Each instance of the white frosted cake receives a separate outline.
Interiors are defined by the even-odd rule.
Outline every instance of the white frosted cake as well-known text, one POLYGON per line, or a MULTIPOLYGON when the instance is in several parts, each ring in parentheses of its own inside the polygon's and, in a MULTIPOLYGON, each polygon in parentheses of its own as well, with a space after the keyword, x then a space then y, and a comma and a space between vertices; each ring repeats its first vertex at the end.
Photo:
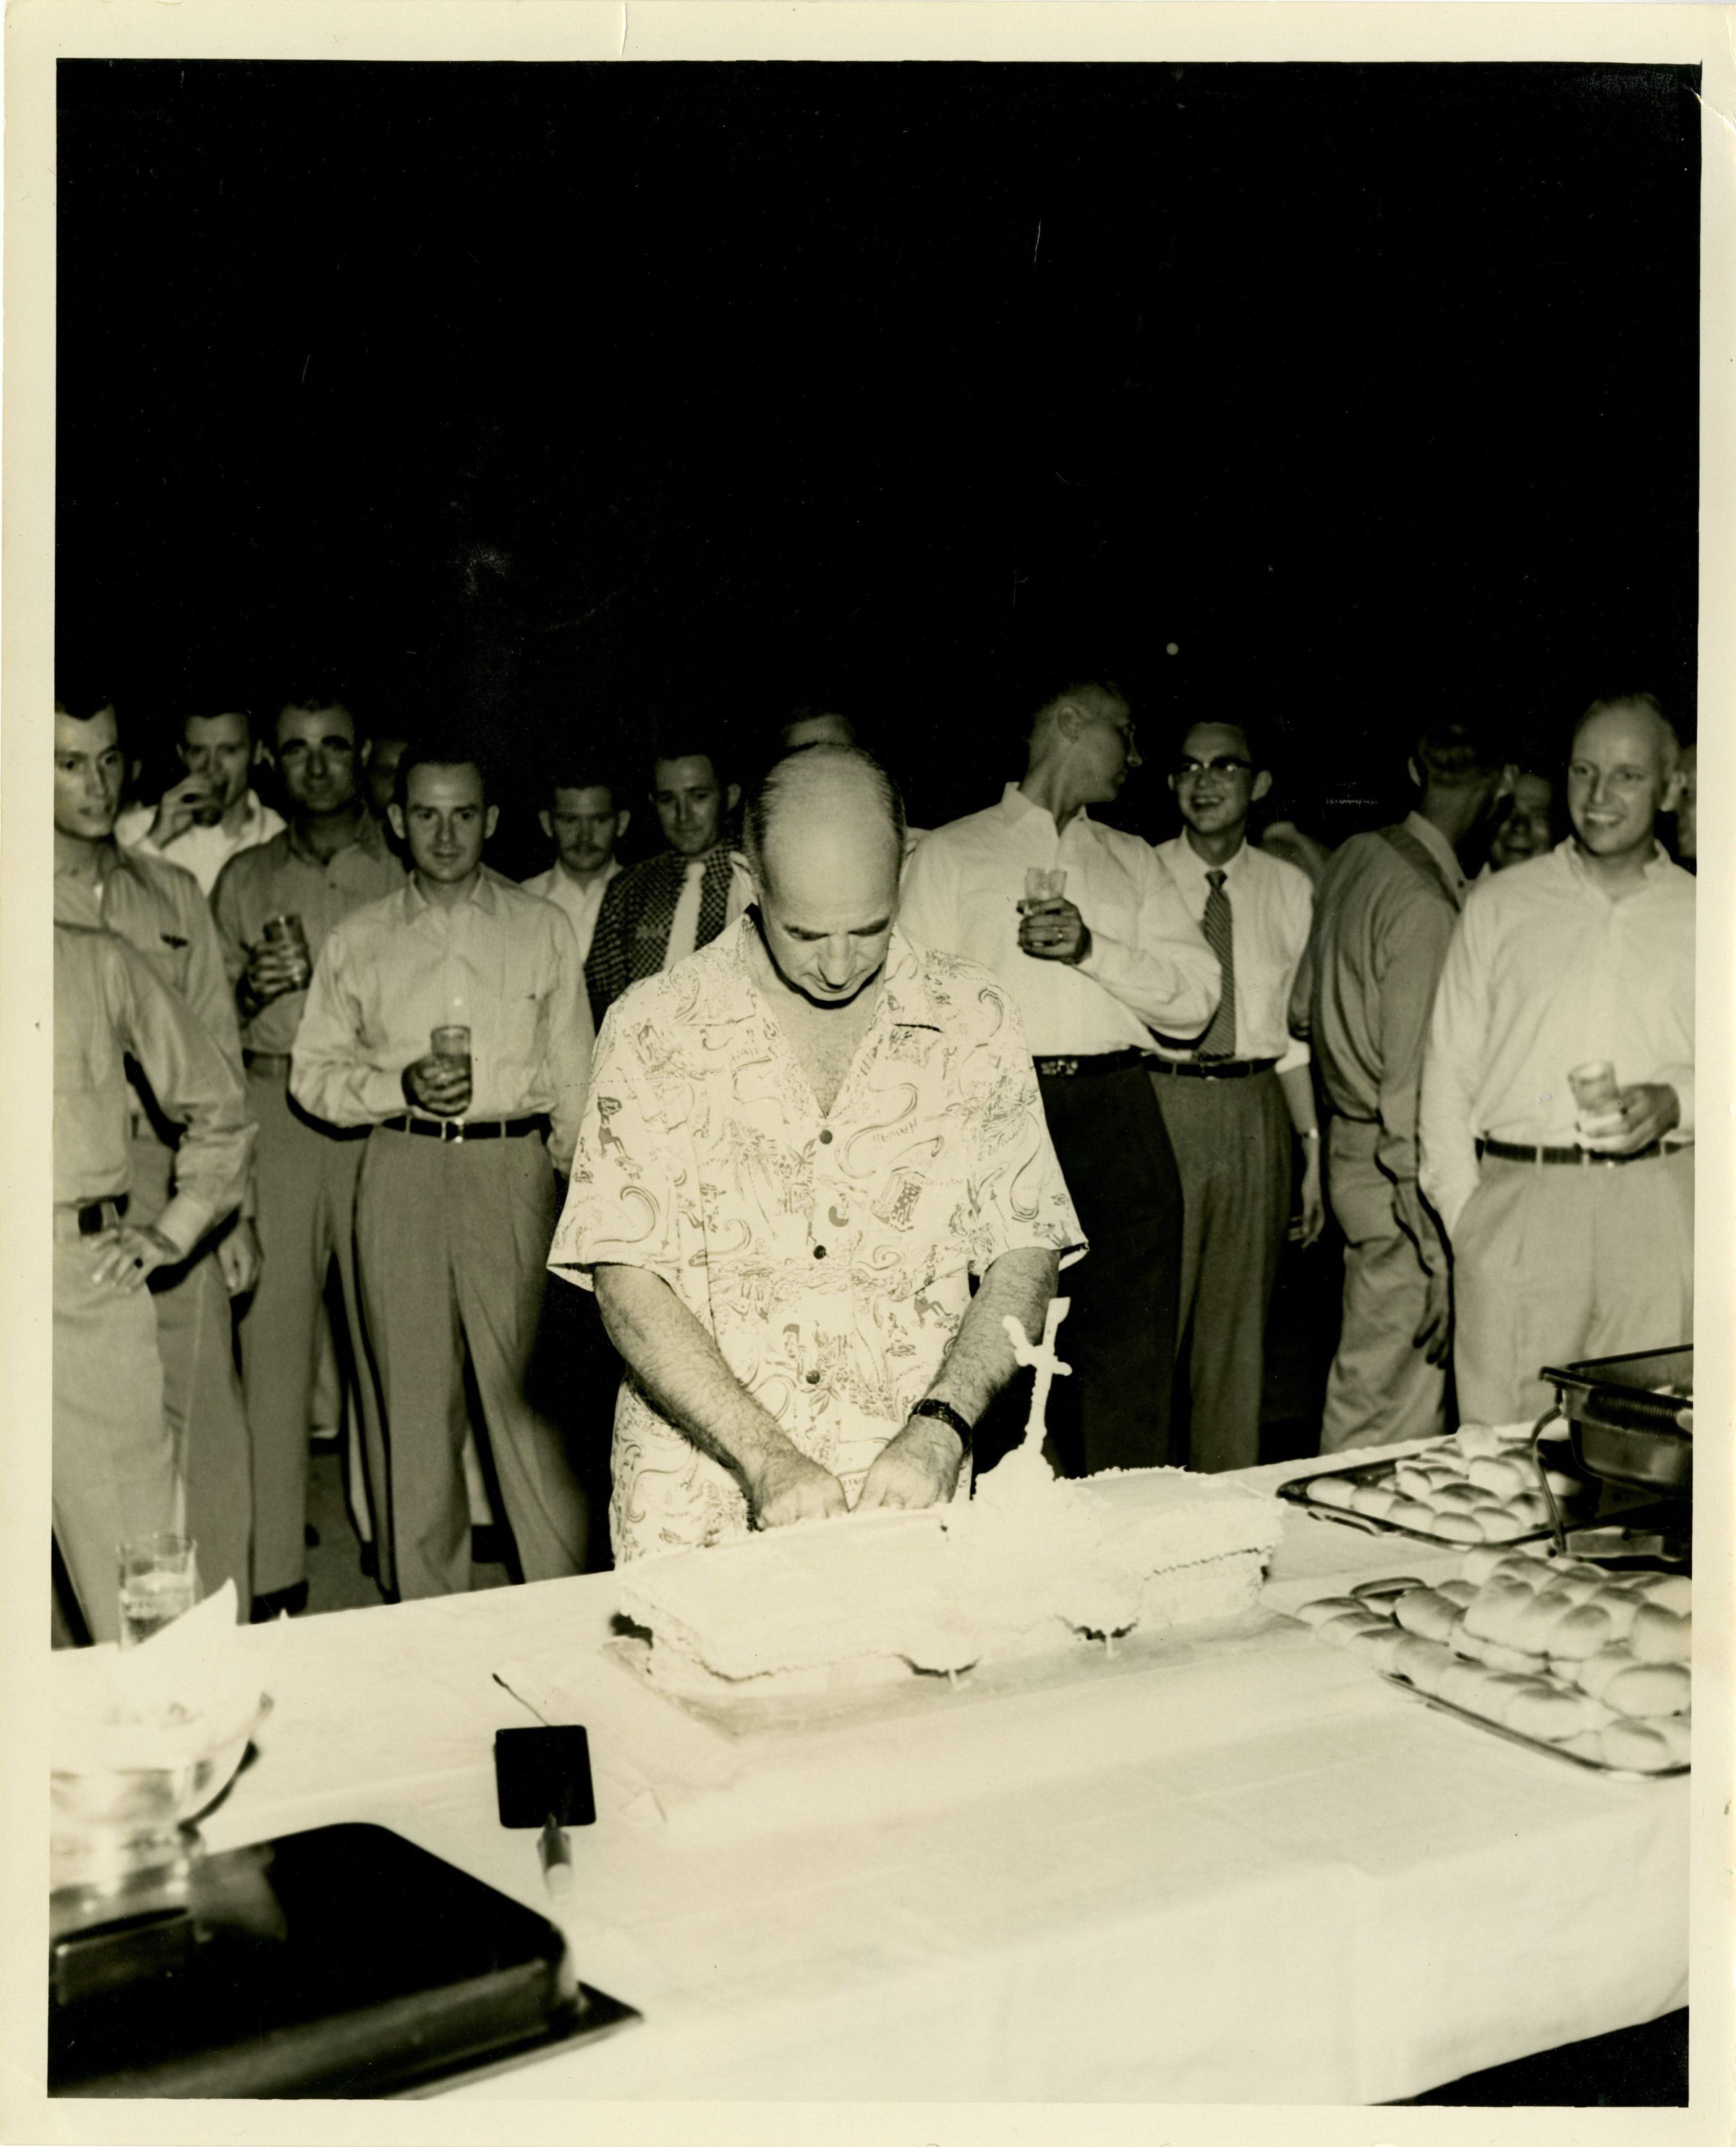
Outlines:
POLYGON ((876 1514, 808 1524, 638 1561, 620 1574, 618 1609, 651 1637, 646 1674, 668 1691, 696 1698, 795 1697, 973 1668, 1233 1617, 1252 1607, 1283 1523, 1278 1503, 1230 1483, 1173 1469, 1114 1472, 1074 1483, 1029 1469, 1023 1449, 982 1479, 972 1502, 919 1512, 876 1514))

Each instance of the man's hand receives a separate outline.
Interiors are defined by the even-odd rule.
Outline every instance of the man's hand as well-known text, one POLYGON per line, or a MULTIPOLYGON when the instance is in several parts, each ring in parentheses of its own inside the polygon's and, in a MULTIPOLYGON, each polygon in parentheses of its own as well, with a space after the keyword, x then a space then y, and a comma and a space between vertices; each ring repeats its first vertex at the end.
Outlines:
POLYGON ((127 1294, 143 1286, 151 1274, 161 1266, 178 1264, 185 1256, 168 1238, 153 1227, 122 1224, 94 1237, 90 1243, 98 1259, 92 1274, 97 1284, 127 1294))
POLYGON ((1423 1316, 1413 1338, 1413 1346, 1423 1350, 1427 1362, 1433 1367, 1444 1364, 1450 1348, 1452 1321, 1449 1274, 1444 1267, 1428 1271, 1425 1287, 1425 1305, 1423 1316))
POLYGON ((846 1495, 837 1478, 786 1441, 783 1448, 768 1450, 744 1474, 753 1524, 761 1530, 843 1515, 848 1510, 846 1495))
POLYGON ((228 1294, 233 1298, 244 1296, 256 1289, 263 1261, 258 1234, 251 1220, 242 1217, 220 1241, 217 1249, 219 1268, 228 1294))
POLYGON ((408 1102, 436 1114, 448 1117, 462 1115, 472 1099, 472 1082, 468 1071, 448 1059, 430 1054, 404 1068, 401 1079, 403 1091, 408 1102))
POLYGON ((218 792, 207 777, 190 773, 164 793, 159 803, 149 832, 149 841, 160 849, 193 825, 200 809, 208 809, 218 802, 218 792))
POLYGON ((870 1466, 857 1502, 857 1512, 881 1509, 922 1509, 950 1499, 954 1491, 963 1456, 958 1436, 946 1424, 928 1417, 910 1418, 870 1466))
POLYGON ((1054 897, 1022 903, 1018 943, 1023 951, 1036 958, 1078 963, 1089 953, 1092 937, 1077 906, 1063 897, 1054 897))
POLYGON ((1587 1120, 1580 1136, 1580 1145, 1593 1153, 1622 1154, 1635 1153, 1653 1144, 1680 1124, 1680 1102, 1674 1087, 1663 1084, 1641 1084, 1621 1089, 1614 1109, 1587 1120))
POLYGON ((1323 1191, 1320 1144, 1317 1139, 1303 1143, 1304 1163, 1301 1195, 1301 1215, 1298 1222, 1292 1226, 1291 1239, 1303 1248, 1310 1247, 1320 1238, 1325 1224, 1325 1203, 1323 1191))
POLYGON ((249 948, 242 985, 255 1011, 289 993, 305 988, 308 980, 303 959, 298 950, 283 942, 263 942, 249 948))

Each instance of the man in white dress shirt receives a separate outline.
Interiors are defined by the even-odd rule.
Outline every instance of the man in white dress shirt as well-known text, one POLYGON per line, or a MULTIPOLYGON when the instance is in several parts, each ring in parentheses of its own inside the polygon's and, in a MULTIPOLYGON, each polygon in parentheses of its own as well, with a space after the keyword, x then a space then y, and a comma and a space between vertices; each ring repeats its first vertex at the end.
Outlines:
POLYGON ((1178 1337, 1189 1386, 1189 1465, 1207 1472, 1252 1466, 1258 1463, 1266 1319, 1290 1213, 1293 1132, 1303 1154, 1302 1243, 1313 1244, 1324 1224, 1320 1153, 1308 1045, 1289 1035, 1288 1013, 1291 989, 1306 948, 1313 911, 1313 885, 1299 868, 1247 843, 1248 810, 1271 787, 1270 772, 1258 767, 1244 728, 1231 723, 1198 723, 1186 733, 1169 783, 1184 823, 1182 833, 1157 849, 1219 963, 1224 986, 1211 1024, 1195 1046, 1183 1048, 1159 1039, 1156 1092, 1180 1172, 1184 1211, 1178 1337))
POLYGON ((1572 838, 1548 853, 1472 888, 1447 955, 1433 1011, 1421 1096, 1421 1183, 1451 1240, 1455 1302, 1454 1366, 1461 1414, 1483 1421, 1514 1421, 1541 1412, 1551 1394, 1538 1371, 1575 1359, 1668 1347, 1693 1339, 1695 882, 1665 855, 1654 836, 1655 818, 1674 806, 1679 785, 1678 741, 1654 697, 1644 693, 1594 703, 1578 723, 1567 777, 1572 838), (1617 1105, 1606 1114, 1581 1114, 1568 1076, 1596 1060, 1612 1061, 1619 1086, 1617 1105))
POLYGON ((563 908, 573 924, 582 967, 588 957, 598 918, 608 885, 623 869, 613 852, 630 823, 630 811, 616 807, 612 784, 595 765, 585 762, 557 771, 548 793, 549 803, 537 816, 546 836, 557 845, 557 858, 548 869, 524 881, 527 890, 563 908))
POLYGON ((121 847, 167 858, 191 872, 208 899, 223 865, 237 853, 269 840, 284 829, 283 817, 262 802, 249 783, 252 769, 263 756, 248 713, 234 708, 213 714, 190 714, 183 718, 176 753, 188 773, 154 805, 138 804, 123 812, 116 824, 115 838, 121 847))
POLYGON ((1179 1039, 1203 1031, 1218 1000, 1219 968, 1164 864, 1146 842, 1091 819, 1087 807, 1114 800, 1129 770, 1139 764, 1128 702, 1116 686, 1088 680, 1068 683, 1042 701, 1031 723, 1026 773, 992 807, 927 833, 906 866, 900 925, 912 943, 964 955, 988 968, 1008 988, 1033 1056, 1051 1137, 1092 1253, 1073 1286, 1066 1352, 1074 1371, 1051 1395, 1051 1448, 1058 1467, 1073 1474, 1163 1464, 1169 1457, 1169 1407, 1181 1261, 1181 1183, 1148 1068, 1154 1028, 1179 1039), (1064 874, 1062 890, 1043 893, 1038 873, 1064 874))

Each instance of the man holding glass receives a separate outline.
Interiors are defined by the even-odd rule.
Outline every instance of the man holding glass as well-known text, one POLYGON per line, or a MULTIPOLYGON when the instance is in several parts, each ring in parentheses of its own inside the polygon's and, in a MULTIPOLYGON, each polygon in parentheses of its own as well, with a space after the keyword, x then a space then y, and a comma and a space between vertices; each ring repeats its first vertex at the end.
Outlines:
POLYGON ((525 1385, 542 1305, 547 1252, 584 1100, 593 1034, 572 928, 564 913, 486 868, 482 850, 496 823, 478 758, 466 743, 427 741, 405 754, 391 818, 413 864, 408 885, 338 923, 320 955, 293 1053, 290 1092, 301 1109, 328 1124, 370 1129, 360 1169, 355 1226, 359 1289, 385 1422, 381 1474, 371 1486, 375 1512, 389 1522, 398 1594, 405 1599, 464 1591, 469 1584, 470 1516, 463 1472, 467 1358, 479 1394, 494 1477, 525 1580, 563 1577, 582 1569, 585 1511, 558 1428, 527 1399, 525 1385))
POLYGON ((912 943, 966 956, 988 968, 1008 990, 1033 1053, 1050 1134, 1091 1253, 1072 1279, 1068 1349, 1074 1375, 1055 1388, 1049 1416, 1053 1456, 1067 1474, 1161 1464, 1169 1459, 1169 1405, 1181 1267, 1182 1190, 1149 1068, 1153 1031, 1189 1038, 1205 1028, 1218 998, 1220 968, 1165 866, 1147 843, 1092 819, 1088 808, 1113 802, 1138 760, 1128 702, 1113 683, 1085 678, 1046 693, 1030 723, 1025 773, 994 806, 926 834, 906 865, 900 926, 912 943))
POLYGON ((363 1134, 314 1120, 293 1104, 288 1087, 291 1058, 314 962, 333 928, 353 911, 402 887, 404 875, 358 793, 366 747, 339 693, 311 683, 283 703, 273 722, 273 754, 292 814, 287 830, 233 857, 218 879, 212 904, 241 1021, 250 1114, 258 1128, 255 1172, 261 1264, 258 1282, 241 1328, 243 1374, 253 1453, 254 1614, 262 1619, 304 1606, 309 1427, 329 1268, 337 1264, 365 1447, 378 1449, 378 1422, 363 1351, 352 1241, 355 1193, 363 1134))
POLYGON ((1208 721, 1187 731, 1169 783, 1184 825, 1181 834, 1157 850, 1219 962, 1224 986, 1209 1028, 1193 1046, 1159 1042, 1156 1091, 1180 1173, 1184 1206, 1178 1343, 1185 1354, 1189 1397, 1189 1466, 1207 1472, 1253 1466, 1258 1459, 1265 1324, 1290 1214, 1293 1135, 1303 1153, 1301 1244, 1313 1244, 1324 1224, 1319 1143, 1308 1046, 1288 1033, 1289 997, 1307 946, 1313 910, 1313 886, 1302 869, 1248 843, 1248 810, 1271 787, 1270 772, 1258 768, 1242 726, 1208 721))

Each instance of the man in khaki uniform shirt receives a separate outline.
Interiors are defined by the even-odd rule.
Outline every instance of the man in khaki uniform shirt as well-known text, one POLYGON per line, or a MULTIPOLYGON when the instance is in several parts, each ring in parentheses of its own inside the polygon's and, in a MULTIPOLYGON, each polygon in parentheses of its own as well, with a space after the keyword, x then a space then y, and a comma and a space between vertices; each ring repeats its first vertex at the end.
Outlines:
MULTIPOLYGON (((55 887, 57 917, 114 932, 150 963, 240 1079, 240 1049, 234 1010, 209 909, 194 878, 180 867, 145 850, 124 850, 113 839, 123 764, 113 705, 78 701, 55 713, 55 887)), ((259 1271, 253 1225, 244 1215, 225 1231, 213 1230, 187 1259, 153 1274, 150 1292, 158 1319, 164 1411, 186 1483, 188 1529, 200 1541, 202 1578, 209 1588, 233 1577, 243 1604, 250 1599, 251 1452, 241 1386, 235 1369, 230 1299, 251 1290, 259 1271)), ((131 1214, 134 1223, 148 1221, 169 1202, 178 1134, 159 1099, 135 1089, 132 1109, 131 1214)))
MULTIPOLYGON (((146 1284, 154 1272, 183 1264, 188 1253, 236 1204, 245 1184, 249 1143, 238 1074, 141 956, 111 933, 55 921, 54 1081, 53 1507, 55 1536, 88 1630, 95 1639, 118 1638, 116 1546, 123 1537, 183 1524, 183 1488, 173 1437, 164 1417, 157 1322, 146 1284), (175 1193, 150 1224, 128 1216, 132 1160, 128 1054, 143 1068, 162 1111, 185 1129, 174 1155, 175 1193)), ((208 1589, 226 1576, 208 1572, 201 1541, 201 1574, 208 1589)))
POLYGON ((293 1051, 290 1091, 302 1109, 328 1124, 370 1127, 358 1190, 356 1239, 361 1298, 385 1416, 384 1481, 373 1494, 390 1512, 398 1593, 406 1599, 465 1590, 469 1582, 469 1515, 460 1463, 466 1422, 463 1373, 467 1356, 479 1393, 493 1471, 524 1579, 554 1578, 580 1570, 587 1517, 560 1431, 525 1395, 558 1197, 556 1174, 569 1167, 588 1070, 593 1031, 571 927, 563 913, 483 867, 481 851, 496 819, 476 760, 463 745, 416 747, 403 762, 393 823, 410 849, 413 874, 403 889, 354 912, 336 927, 321 954, 293 1051), (468 1032, 468 1056, 438 1055, 432 1032, 457 1025, 468 1032))
MULTIPOLYGON (((263 1259, 259 1283, 241 1329, 243 1379, 253 1445, 255 1591, 263 1615, 305 1603, 308 1437, 318 1357, 327 1318, 324 1294, 331 1264, 338 1267, 363 1446, 378 1461, 378 1415, 363 1349, 353 1259, 354 1195, 365 1133, 318 1123, 293 1105, 288 1088, 292 1050, 304 1008, 310 971, 286 945, 267 938, 268 919, 298 918, 311 962, 343 917, 402 886, 404 875, 358 794, 362 755, 351 711, 318 693, 286 703, 274 718, 273 750, 293 817, 286 831, 232 858, 219 877, 212 901, 228 971, 241 1013, 250 1114, 259 1129, 255 1168, 263 1259)), ((393 1585, 388 1531, 373 1516, 377 1571, 383 1588, 393 1585)))

